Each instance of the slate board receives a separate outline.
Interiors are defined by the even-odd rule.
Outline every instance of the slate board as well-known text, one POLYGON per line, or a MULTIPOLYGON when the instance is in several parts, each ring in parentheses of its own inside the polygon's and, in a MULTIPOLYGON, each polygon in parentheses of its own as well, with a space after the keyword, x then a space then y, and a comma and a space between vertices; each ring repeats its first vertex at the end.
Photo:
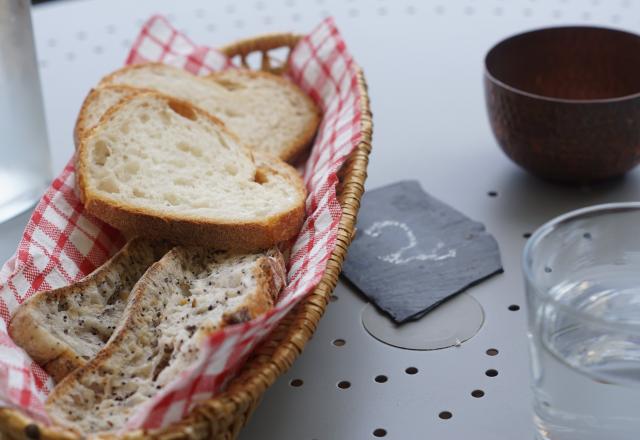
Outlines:
POLYGON ((434 308, 453 295, 486 278, 503 271, 497 242, 485 229, 483 224, 472 220, 461 213, 424 192, 417 181, 403 181, 364 193, 358 218, 357 232, 343 267, 343 273, 362 293, 399 323, 418 318, 434 308))

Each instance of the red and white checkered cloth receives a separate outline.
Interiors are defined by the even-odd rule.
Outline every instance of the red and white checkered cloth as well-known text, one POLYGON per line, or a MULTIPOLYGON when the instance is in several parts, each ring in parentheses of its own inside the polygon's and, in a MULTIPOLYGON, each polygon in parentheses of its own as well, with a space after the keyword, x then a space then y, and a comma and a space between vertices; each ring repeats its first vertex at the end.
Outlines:
MULTIPOLYGON (((316 140, 304 169, 304 178, 309 194, 306 205, 307 219, 292 248, 287 286, 274 309, 251 322, 229 327, 211 336, 205 343, 198 363, 141 407, 128 422, 126 429, 138 427, 157 428, 165 426, 184 417, 197 401, 211 397, 220 391, 252 350, 300 300, 318 284, 335 245, 341 209, 336 197, 337 171, 360 140, 360 93, 357 85, 356 66, 332 20, 328 18, 295 46, 289 61, 289 76, 322 108, 324 115, 316 140)), ((43 423, 49 423, 43 403, 53 384, 49 376, 12 342, 7 333, 7 325, 17 306, 37 291, 64 286, 89 274, 125 243, 119 232, 85 212, 74 190, 75 180, 74 164, 72 159, 40 201, 28 223, 16 253, 0 270, 0 405, 18 407, 43 423)), ((226 57, 214 49, 197 45, 175 30, 162 16, 153 16, 143 27, 127 59, 126 64, 153 61, 175 65, 197 74, 233 67, 226 57)))

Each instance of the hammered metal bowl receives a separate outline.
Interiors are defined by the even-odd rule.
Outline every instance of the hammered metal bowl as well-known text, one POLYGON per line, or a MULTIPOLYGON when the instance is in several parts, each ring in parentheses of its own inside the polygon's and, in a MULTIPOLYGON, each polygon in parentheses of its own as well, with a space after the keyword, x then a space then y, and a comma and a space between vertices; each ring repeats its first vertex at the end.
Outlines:
POLYGON ((511 37, 495 45, 485 57, 484 87, 489 118, 495 136, 503 151, 516 163, 533 174, 552 180, 581 183, 606 179, 622 175, 640 163, 640 36, 617 30, 594 27, 557 27, 531 31, 511 37))

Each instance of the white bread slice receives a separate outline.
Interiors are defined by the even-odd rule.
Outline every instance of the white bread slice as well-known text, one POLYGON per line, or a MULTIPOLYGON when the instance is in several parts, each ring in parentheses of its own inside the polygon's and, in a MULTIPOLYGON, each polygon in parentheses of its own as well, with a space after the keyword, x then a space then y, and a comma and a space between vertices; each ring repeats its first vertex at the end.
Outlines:
POLYGON ((129 294, 142 274, 170 248, 164 243, 135 239, 127 244, 109 260, 83 279, 69 286, 37 293, 21 306, 14 315, 10 323, 9 332, 14 342, 20 346, 58 382, 70 372, 83 365, 104 346, 121 318, 129 294))
POLYGON ((210 249, 176 247, 151 267, 139 282, 132 293, 121 323, 108 343, 92 360, 66 377, 50 394, 46 403, 47 412, 55 423, 77 431, 81 435, 116 430, 122 427, 138 406, 149 400, 187 368, 199 357, 201 340, 216 330, 228 325, 248 321, 271 308, 285 282, 285 268, 282 254, 275 248, 255 254, 238 254, 222 253, 210 249))
POLYGON ((198 77, 178 68, 162 64, 150 63, 126 67, 116 71, 103 79, 98 86, 113 85, 122 85, 153 90, 198 106, 221 120, 245 145, 254 150, 264 152, 290 162, 299 157, 310 144, 320 121, 320 112, 311 99, 294 84, 286 79, 266 72, 253 72, 235 69, 212 75, 208 78, 198 77))
POLYGON ((110 108, 125 98, 140 92, 142 90, 125 86, 106 86, 92 89, 85 99, 80 110, 76 123, 74 131, 74 142, 77 149, 80 139, 92 128, 98 123, 102 115, 110 108))
POLYGON ((115 227, 132 235, 167 239, 181 244, 210 246, 219 249, 253 250, 266 248, 295 236, 303 223, 306 192, 301 178, 295 169, 280 160, 248 150, 211 115, 186 103, 154 93, 141 93, 128 98, 111 108, 89 135, 82 139, 77 156, 77 176, 81 197, 88 211, 115 227))

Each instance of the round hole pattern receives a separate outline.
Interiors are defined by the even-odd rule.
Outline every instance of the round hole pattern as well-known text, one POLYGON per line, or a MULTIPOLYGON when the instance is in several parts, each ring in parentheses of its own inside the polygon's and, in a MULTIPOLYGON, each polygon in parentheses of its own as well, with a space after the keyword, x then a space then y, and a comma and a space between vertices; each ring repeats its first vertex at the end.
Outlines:
POLYGON ((475 398, 482 398, 485 394, 486 393, 482 390, 478 389, 471 391, 471 395, 475 398))
POLYGON ((294 379, 290 381, 290 385, 293 387, 300 387, 303 385, 304 381, 301 379, 294 379))
POLYGON ((387 431, 385 429, 381 428, 378 428, 373 431, 373 435, 376 437, 384 437, 387 435, 387 431))
POLYGON ((332 342, 334 346, 341 347, 345 345, 346 343, 347 342, 343 339, 336 339, 332 342))
POLYGON ((532 234, 530 232, 526 232, 524 233, 523 234, 523 238, 527 239, 531 237, 532 234))
POLYGON ((405 373, 409 375, 414 375, 418 373, 418 369, 415 367, 409 367, 405 369, 405 373))
POLYGON ((341 389, 347 389, 351 387, 351 383, 348 381, 345 380, 338 382, 337 386, 341 389))
POLYGON ((380 383, 384 383, 388 381, 388 377, 385 375, 379 375, 374 378, 375 382, 380 383))
POLYGON ((452 418, 453 414, 449 411, 441 411, 438 416, 440 419, 447 420, 452 418))
POLYGON ((544 269, 544 270, 546 273, 550 273, 552 272, 552 268, 547 266, 544 269))
POLYGON ((498 196, 498 192, 496 191, 488 191, 487 195, 490 197, 496 197, 498 196))
POLYGON ((513 305, 508 306, 508 310, 512 311, 516 311, 520 310, 520 306, 515 304, 511 304, 513 305))
POLYGON ((489 369, 485 371, 486 376, 491 377, 495 377, 499 375, 498 370, 494 369, 489 369))
POLYGON ((583 235, 583 238, 587 239, 591 239, 592 237, 592 236, 589 232, 585 232, 583 235))
POLYGON ((495 356, 499 354, 499 350, 495 348, 490 348, 486 350, 486 354, 489 356, 495 356))

